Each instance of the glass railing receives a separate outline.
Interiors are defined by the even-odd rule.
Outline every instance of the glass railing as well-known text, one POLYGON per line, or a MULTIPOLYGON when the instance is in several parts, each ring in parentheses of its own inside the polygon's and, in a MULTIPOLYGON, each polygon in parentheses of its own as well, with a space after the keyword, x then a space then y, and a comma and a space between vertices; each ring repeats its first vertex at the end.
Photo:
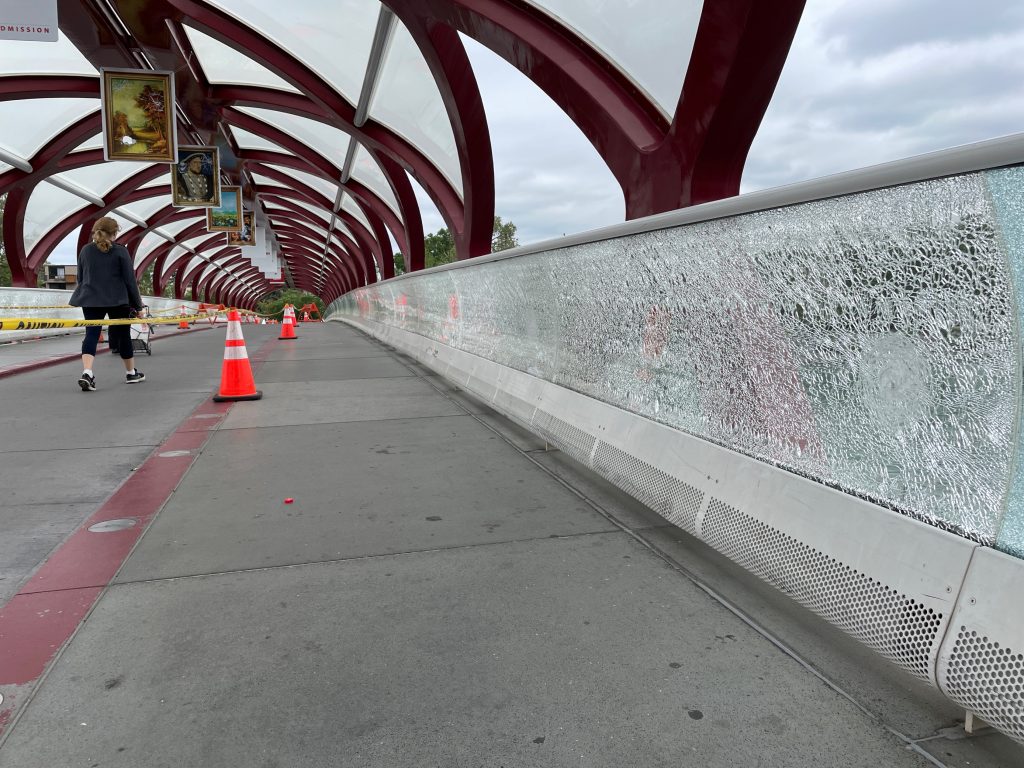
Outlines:
MULTIPOLYGON (((0 287, 0 317, 31 319, 35 318, 82 319, 82 310, 76 307, 68 307, 67 303, 72 294, 72 290, 0 287)), ((175 311, 184 306, 191 312, 198 311, 199 303, 161 297, 143 296, 143 300, 154 315, 175 311)), ((84 328, 76 329, 38 329, 23 331, 0 331, 0 343, 23 340, 31 338, 78 333, 84 333, 84 328)))
MULTIPOLYGON (((663 216, 613 231, 399 278, 345 295, 331 306, 327 317, 359 317, 392 325, 563 386, 1011 553, 1024 557, 1024 481, 1021 477, 1021 289, 1024 284, 1024 167, 1015 165, 950 174, 958 159, 984 164, 964 149, 906 162, 901 180, 899 164, 775 192, 775 200, 767 193, 701 207, 675 217, 663 216), (808 200, 815 188, 838 196, 808 200), (872 178, 892 185, 870 190, 872 178)), ((1024 158, 1024 139, 998 145, 995 158, 1024 158)))

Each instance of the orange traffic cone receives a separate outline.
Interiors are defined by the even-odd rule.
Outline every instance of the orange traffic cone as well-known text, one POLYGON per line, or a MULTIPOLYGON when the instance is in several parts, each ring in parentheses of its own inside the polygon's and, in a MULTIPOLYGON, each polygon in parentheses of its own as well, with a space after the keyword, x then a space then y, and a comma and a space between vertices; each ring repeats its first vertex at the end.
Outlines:
POLYGON ((247 400, 259 400, 262 396, 262 391, 257 391, 242 333, 239 313, 233 309, 229 314, 228 319, 225 351, 223 363, 220 390, 212 399, 217 402, 247 400))
POLYGON ((293 318, 287 316, 282 320, 281 333, 278 338, 281 340, 293 340, 298 338, 294 328, 293 318))
MULTIPOLYGON (((183 319, 179 322, 178 329, 188 329, 189 325, 185 319, 183 319)), ((181 308, 181 313, 183 316, 187 314, 186 308, 183 304, 181 308)))

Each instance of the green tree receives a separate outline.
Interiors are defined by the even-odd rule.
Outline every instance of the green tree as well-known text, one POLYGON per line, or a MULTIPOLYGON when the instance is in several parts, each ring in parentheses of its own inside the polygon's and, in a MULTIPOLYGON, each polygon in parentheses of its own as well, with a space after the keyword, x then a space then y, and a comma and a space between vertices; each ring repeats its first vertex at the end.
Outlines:
POLYGON ((503 222, 501 217, 495 216, 492 237, 492 252, 496 252, 516 247, 519 245, 517 237, 517 227, 512 221, 503 222))
POLYGON ((258 313, 280 320, 282 319, 285 304, 292 304, 297 310, 307 303, 315 303, 322 318, 325 307, 323 300, 319 297, 301 290, 292 288, 284 288, 273 292, 258 303, 258 313))
MULTIPOLYGON (((456 255, 454 239, 450 232, 447 228, 443 228, 434 233, 428 234, 425 238, 425 268, 430 268, 455 261, 456 255)), ((512 221, 504 222, 499 216, 495 216, 492 231, 492 253, 519 246, 516 226, 512 221)), ((399 274, 397 267, 398 257, 396 255, 396 274, 399 274)))
POLYGON ((153 275, 155 264, 152 264, 145 269, 138 279, 138 285, 140 293, 144 296, 150 296, 154 295, 153 275))
POLYGON ((393 254, 394 264, 394 274, 397 276, 405 273, 405 263, 403 253, 397 252, 393 254))
POLYGON ((450 232, 447 228, 442 228, 435 233, 429 234, 425 237, 424 245, 425 249, 425 268, 430 268, 455 261, 456 255, 454 239, 450 232))

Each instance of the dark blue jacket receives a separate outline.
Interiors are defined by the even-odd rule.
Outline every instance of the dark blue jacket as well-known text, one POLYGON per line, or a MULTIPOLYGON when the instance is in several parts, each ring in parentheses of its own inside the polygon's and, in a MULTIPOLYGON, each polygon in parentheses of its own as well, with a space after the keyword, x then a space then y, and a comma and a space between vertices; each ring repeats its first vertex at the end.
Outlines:
POLYGON ((69 305, 83 307, 113 307, 127 305, 136 310, 141 309, 143 304, 134 273, 132 257, 124 246, 115 243, 106 254, 92 242, 83 247, 78 256, 78 284, 69 300, 69 305))

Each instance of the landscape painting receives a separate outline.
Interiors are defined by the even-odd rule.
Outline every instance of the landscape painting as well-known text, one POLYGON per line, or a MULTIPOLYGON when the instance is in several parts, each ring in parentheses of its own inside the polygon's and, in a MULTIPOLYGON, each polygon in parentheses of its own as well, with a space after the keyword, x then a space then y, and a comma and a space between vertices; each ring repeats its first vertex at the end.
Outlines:
POLYGON ((130 160, 175 163, 174 95, 172 73, 168 71, 101 69, 102 81, 101 105, 104 140, 104 159, 109 160, 130 160))
POLYGON ((211 232, 240 232, 242 228, 241 201, 241 188, 237 186, 221 186, 221 206, 207 209, 207 229, 211 232))

